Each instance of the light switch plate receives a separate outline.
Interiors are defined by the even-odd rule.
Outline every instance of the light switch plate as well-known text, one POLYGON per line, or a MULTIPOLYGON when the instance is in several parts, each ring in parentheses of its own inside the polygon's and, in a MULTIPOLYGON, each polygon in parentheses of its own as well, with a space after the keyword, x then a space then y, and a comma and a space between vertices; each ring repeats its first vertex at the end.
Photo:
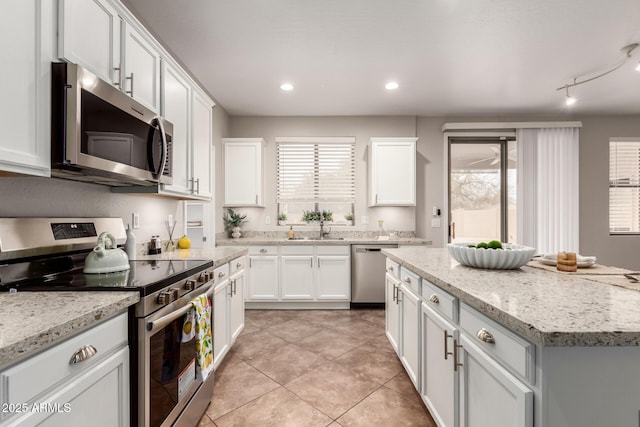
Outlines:
POLYGON ((265 223, 266 225, 270 225, 271 221, 270 216, 266 216, 265 219, 265 223))
POLYGON ((140 226, 140 221, 139 214, 137 213, 133 213, 132 216, 132 228, 134 229, 138 229, 140 226))
POLYGON ((440 218, 433 218, 431 222, 432 229, 433 228, 439 228, 441 226, 441 222, 440 218))
POLYGON ((367 225, 369 222, 368 216, 361 216, 361 224, 363 225, 367 225))

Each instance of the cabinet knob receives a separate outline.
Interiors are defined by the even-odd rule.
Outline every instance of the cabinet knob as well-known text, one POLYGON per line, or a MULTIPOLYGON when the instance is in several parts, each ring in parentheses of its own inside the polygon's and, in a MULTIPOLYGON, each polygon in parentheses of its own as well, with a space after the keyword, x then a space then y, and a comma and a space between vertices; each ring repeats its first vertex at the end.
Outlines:
POLYGON ((240 269, 241 268, 244 266, 239 262, 236 264, 236 268, 240 269))
POLYGON ((225 277, 226 274, 222 272, 221 271, 218 275, 219 278, 225 277))
POLYGON ((97 354, 97 350, 94 346, 90 345, 84 345, 73 354, 68 364, 76 364, 87 360, 97 354))
POLYGON ((490 344, 495 344, 495 340, 493 336, 489 331, 484 328, 482 328, 476 333, 476 337, 481 341, 490 344))
POLYGON ((267 250, 263 248, 258 251, 263 254, 268 252, 267 251, 267 250))
POLYGON ((408 283, 409 284, 411 283, 411 279, 408 277, 407 276, 404 280, 404 282, 408 283))
POLYGON ((439 299, 437 295, 433 294, 429 297, 429 301, 435 304, 439 304, 439 299))
POLYGON ((389 266, 388 270, 389 272, 393 272, 394 270, 393 266, 389 266))

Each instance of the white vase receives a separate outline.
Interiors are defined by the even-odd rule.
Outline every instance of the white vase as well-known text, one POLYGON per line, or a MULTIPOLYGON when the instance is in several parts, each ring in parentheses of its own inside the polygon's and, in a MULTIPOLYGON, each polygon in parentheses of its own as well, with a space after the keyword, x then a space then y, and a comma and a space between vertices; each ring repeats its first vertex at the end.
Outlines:
POLYGON ((240 238, 241 236, 240 227, 233 227, 232 230, 232 238, 240 238))

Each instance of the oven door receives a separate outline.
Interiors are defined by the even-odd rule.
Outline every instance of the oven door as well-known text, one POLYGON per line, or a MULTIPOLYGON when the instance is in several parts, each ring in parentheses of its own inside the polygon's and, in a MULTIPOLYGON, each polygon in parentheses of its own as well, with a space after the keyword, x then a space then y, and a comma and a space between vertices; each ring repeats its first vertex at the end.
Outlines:
POLYGON ((206 293, 212 306, 214 282, 209 282, 197 290, 188 294, 146 318, 138 319, 138 338, 139 342, 138 363, 138 385, 139 425, 153 427, 171 425, 185 409, 203 383, 196 376, 196 364, 195 337, 190 338, 182 334, 187 320, 186 315, 191 307, 191 301, 200 294, 206 293))

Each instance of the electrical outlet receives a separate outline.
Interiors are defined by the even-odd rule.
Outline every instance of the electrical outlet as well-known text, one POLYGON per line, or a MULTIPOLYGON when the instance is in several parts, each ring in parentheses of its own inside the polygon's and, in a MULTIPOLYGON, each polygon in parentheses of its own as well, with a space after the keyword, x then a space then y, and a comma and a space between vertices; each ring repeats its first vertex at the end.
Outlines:
POLYGON ((368 216, 361 216, 361 224, 363 225, 367 225, 369 223, 369 219, 368 216))
POLYGON ((270 216, 266 216, 265 219, 265 223, 266 225, 270 225, 271 223, 271 221, 270 216))
POLYGON ((132 216, 132 228, 134 229, 138 229, 140 226, 140 221, 139 214, 137 213, 133 213, 132 216))

